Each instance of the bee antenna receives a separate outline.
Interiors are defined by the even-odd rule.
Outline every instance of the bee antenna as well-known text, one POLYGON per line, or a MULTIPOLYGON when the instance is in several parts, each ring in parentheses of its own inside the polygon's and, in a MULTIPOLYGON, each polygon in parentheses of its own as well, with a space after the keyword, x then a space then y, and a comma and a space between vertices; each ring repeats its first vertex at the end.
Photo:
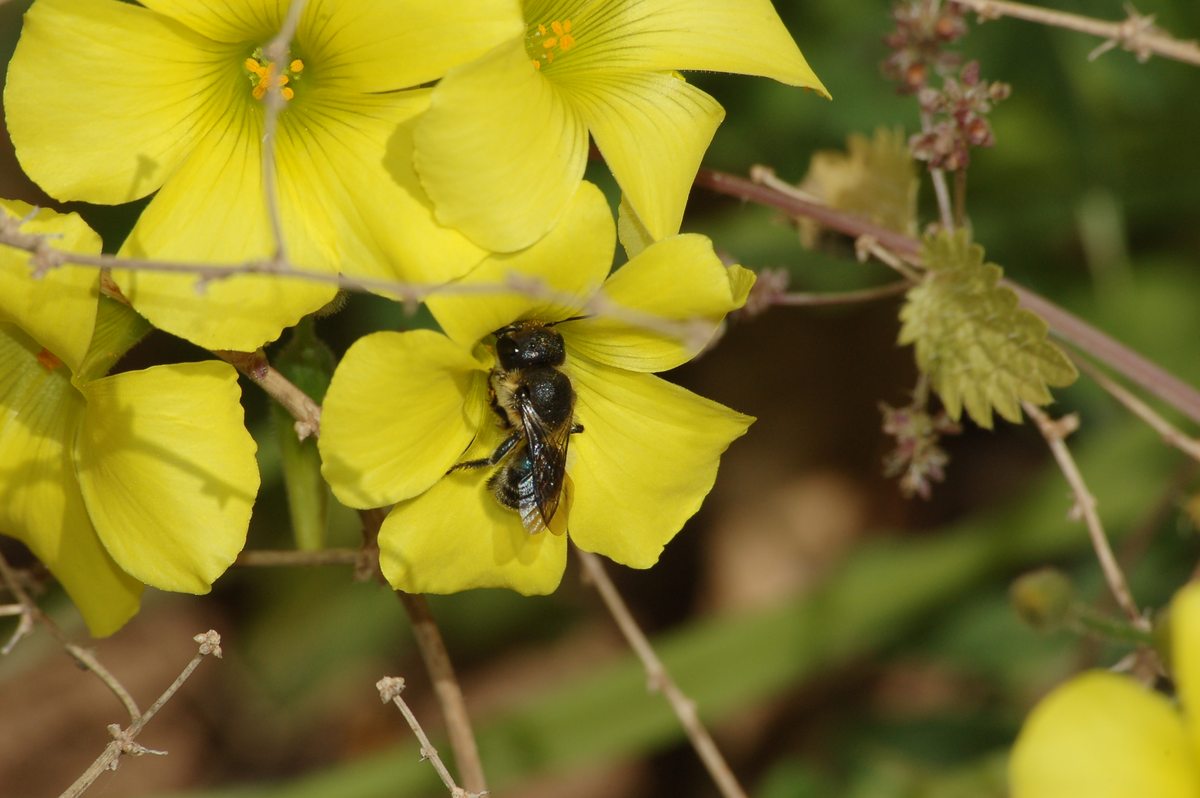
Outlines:
POLYGON ((586 315, 576 315, 568 318, 553 322, 548 323, 546 326, 555 326, 569 322, 579 320, 590 318, 590 316, 586 315))

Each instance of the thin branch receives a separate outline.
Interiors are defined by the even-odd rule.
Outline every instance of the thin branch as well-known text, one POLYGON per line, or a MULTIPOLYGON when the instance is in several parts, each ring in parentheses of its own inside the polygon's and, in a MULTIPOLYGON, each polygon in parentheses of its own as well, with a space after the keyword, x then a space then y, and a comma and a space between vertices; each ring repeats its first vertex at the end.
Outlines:
MULTIPOLYGON (((409 617, 414 637, 433 686, 446 726, 450 744, 465 788, 475 793, 487 793, 486 780, 463 694, 443 639, 424 596, 395 591, 409 617)), ((379 530, 386 516, 386 510, 379 508, 359 512, 363 522, 364 549, 377 551, 377 541, 379 530)))
POLYGON ((950 0, 959 5, 977 12, 981 19, 994 19, 1008 17, 1066 29, 1099 37, 1106 40, 1089 55, 1089 59, 1094 59, 1107 52, 1118 47, 1131 52, 1143 63, 1154 54, 1200 67, 1200 46, 1196 42, 1176 39, 1155 26, 1153 15, 1141 15, 1130 4, 1126 5, 1127 18, 1120 22, 1110 22, 1022 3, 999 0, 950 0))
MULTIPOLYGON (((1179 411, 1196 423, 1200 423, 1200 391, 1066 310, 1024 287, 1006 278, 1000 282, 1016 292, 1021 305, 1043 318, 1057 337, 1074 345, 1179 411)), ((915 265, 920 265, 920 242, 913 238, 882 227, 860 217, 802 199, 737 176, 712 170, 701 169, 694 184, 716 192, 780 209, 789 215, 810 218, 831 229, 853 237, 870 236, 878 245, 915 265)))
POLYGON ((376 683, 382 703, 392 702, 402 713, 420 743, 421 758, 429 760, 453 798, 480 798, 488 793, 470 793, 457 785, 413 713, 401 696, 405 683, 402 677, 385 677, 376 683))
POLYGON ((197 655, 188 663, 180 674, 147 711, 134 719, 128 728, 122 730, 117 724, 112 724, 107 728, 114 739, 86 771, 65 791, 61 794, 60 798, 76 798, 88 789, 105 770, 115 770, 122 755, 138 756, 148 754, 163 755, 167 752, 148 749, 138 744, 134 740, 147 724, 187 680, 205 657, 211 655, 221 658, 220 636, 212 629, 207 632, 196 635, 193 639, 199 646, 197 655))
POLYGON ((217 350, 215 354, 233 366, 283 406, 295 420, 295 431, 301 441, 318 436, 320 431, 321 407, 299 388, 269 364, 262 350, 252 353, 217 350))
POLYGON ((772 304, 782 306, 821 306, 853 304, 891 297, 904 293, 911 287, 911 283, 905 279, 881 286, 853 291, 833 293, 786 293, 772 300, 772 304))
POLYGON ((420 653, 431 678, 447 727, 447 732, 457 765, 467 789, 476 794, 487 792, 485 775, 461 689, 442 637, 424 596, 397 591, 398 596, 409 616, 420 653))
POLYGON ((1182 413, 1194 422, 1200 424, 1200 391, 1118 341, 1066 310, 1024 287, 1006 278, 1000 282, 1015 291, 1021 305, 1044 319, 1056 336, 1107 366, 1182 413))
POLYGON ((285 104, 282 81, 278 80, 280 65, 290 63, 290 46, 307 0, 292 0, 289 5, 288 12, 280 31, 264 49, 264 55, 268 63, 268 79, 265 100, 262 170, 265 198, 275 249, 274 262, 287 263, 287 252, 279 205, 276 177, 277 171, 275 148, 279 115, 285 104))
POLYGON ((905 278, 908 288, 922 281, 923 274, 907 262, 882 246, 871 235, 862 235, 855 240, 855 249, 858 260, 864 263, 873 257, 905 278))
POLYGON ((746 794, 698 716, 695 703, 684 694, 672 679, 645 636, 596 555, 576 549, 584 570, 585 578, 594 585, 625 638, 641 661, 646 672, 649 688, 662 693, 678 718, 698 755, 724 798, 746 798, 746 794))
POLYGON ((1138 608, 1122 571, 1112 550, 1096 509, 1096 500, 1087 487, 1065 442, 1065 438, 1078 426, 1077 418, 1073 415, 1055 421, 1030 402, 1022 402, 1023 408, 1033 418, 1074 494, 1077 507, 1085 522, 1090 538, 1110 591, 1132 624, 1141 631, 1150 631, 1150 624, 1138 608))
POLYGON ((1135 395, 1110 378, 1086 359, 1078 357, 1073 360, 1079 368, 1108 393, 1157 432, 1165 443, 1183 452, 1200 463, 1200 439, 1190 437, 1166 420, 1135 395))
POLYGON ((19 576, 0 553, 0 579, 23 607, 18 628, 7 644, 0 651, 0 655, 7 655, 20 639, 31 632, 35 622, 41 625, 57 640, 80 667, 92 673, 103 682, 125 708, 133 722, 141 713, 136 703, 128 691, 112 673, 100 663, 93 653, 71 641, 56 623, 44 613, 21 584, 19 576))
MULTIPOLYGON (((668 319, 653 313, 626 307, 610 300, 600 291, 587 298, 556 289, 541 280, 512 272, 500 283, 416 283, 384 278, 359 277, 300 267, 285 260, 252 260, 241 263, 220 265, 208 263, 119 257, 105 254, 93 255, 54 248, 49 235, 22 233, 20 227, 24 220, 0 213, 0 244, 29 252, 35 278, 55 268, 67 265, 130 271, 196 275, 198 291, 209 282, 244 275, 264 274, 277 278, 333 285, 343 290, 383 295, 408 303, 420 302, 432 295, 494 296, 514 293, 549 302, 578 308, 580 315, 606 317, 676 338, 690 346, 703 346, 711 336, 711 323, 701 319, 668 319)), ((110 294, 115 286, 110 282, 104 286, 110 294)), ((117 290, 114 297, 128 303, 117 290)))

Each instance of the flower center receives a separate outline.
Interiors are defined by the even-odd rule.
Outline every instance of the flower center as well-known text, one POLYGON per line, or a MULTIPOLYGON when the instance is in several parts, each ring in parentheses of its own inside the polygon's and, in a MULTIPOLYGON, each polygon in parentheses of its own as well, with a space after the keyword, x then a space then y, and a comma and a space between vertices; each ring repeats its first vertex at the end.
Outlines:
POLYGON ((266 59, 261 48, 256 48, 251 56, 245 59, 244 65, 249 74, 253 97, 261 101, 272 87, 280 87, 283 98, 289 101, 295 96, 294 89, 288 84, 299 80, 305 65, 301 59, 293 59, 288 65, 286 69, 281 72, 276 64, 266 59))
POLYGON ((46 348, 42 348, 36 356, 37 361, 43 368, 49 372, 53 372, 63 364, 61 360, 46 348))
POLYGON ((572 23, 570 19, 550 21, 549 26, 542 24, 531 27, 526 37, 526 49, 536 70, 540 70, 543 66, 553 63, 555 57, 570 50, 576 42, 572 32, 572 23))

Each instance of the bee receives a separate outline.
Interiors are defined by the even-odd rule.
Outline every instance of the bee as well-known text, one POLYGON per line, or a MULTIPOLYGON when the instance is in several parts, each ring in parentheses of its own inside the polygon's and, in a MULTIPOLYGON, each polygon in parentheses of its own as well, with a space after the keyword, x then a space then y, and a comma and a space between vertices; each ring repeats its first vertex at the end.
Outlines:
POLYGON ((499 466, 486 483, 501 506, 517 511, 525 528, 531 535, 548 528, 560 504, 566 481, 565 465, 570 435, 583 432, 584 428, 574 421, 575 392, 568 377, 559 368, 565 361, 565 347, 562 336, 553 328, 558 322, 520 321, 495 331, 497 366, 490 372, 489 383, 491 405, 508 435, 489 457, 458 463, 449 470, 499 466))

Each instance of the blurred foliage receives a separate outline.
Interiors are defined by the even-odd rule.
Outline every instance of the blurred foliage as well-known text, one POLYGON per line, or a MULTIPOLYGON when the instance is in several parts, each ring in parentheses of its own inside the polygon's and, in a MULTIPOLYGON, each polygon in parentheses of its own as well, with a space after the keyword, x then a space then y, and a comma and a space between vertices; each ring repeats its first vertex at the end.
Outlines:
MULTIPOLYGON (((888 443, 879 429, 878 401, 903 404, 914 380, 911 350, 896 347, 898 302, 842 309, 779 309, 731 328, 717 349, 672 376, 761 420, 730 453, 710 502, 650 572, 615 574, 681 686, 693 697, 756 798, 944 798, 1002 796, 1005 751, 1028 708, 1045 690, 1079 667, 1112 665, 1127 649, 1059 632, 1042 635, 1022 625, 1007 603, 1007 584, 1027 568, 1052 562, 1070 575, 1080 595, 1110 609, 1082 525, 1067 521, 1068 490, 1034 431, 1002 423, 990 434, 973 428, 945 445, 952 459, 930 502, 905 502, 879 472, 888 443), (854 533, 813 540, 805 523, 789 521, 805 480, 831 472, 853 485, 854 533), (748 518, 771 547, 740 582, 754 582, 780 560, 801 574, 757 604, 722 599, 715 587, 752 544, 738 520, 748 518)), ((1200 70, 1157 58, 1144 65, 1118 51, 1087 62, 1095 39, 1003 19, 973 28, 961 49, 981 62, 984 77, 1011 83, 1014 94, 991 115, 998 145, 972 158, 967 206, 975 238, 1007 275, 1062 304, 1195 384, 1199 377, 1200 157, 1192 143, 1200 124, 1200 70)), ((348 567, 279 571, 235 569, 205 598, 148 596, 142 617, 96 649, 106 663, 130 648, 142 659, 159 657, 137 626, 180 640, 212 625, 225 636, 225 660, 203 665, 204 680, 175 698, 181 716, 157 718, 141 741, 151 747, 172 727, 199 749, 128 761, 96 787, 97 794, 250 797, 445 795, 394 709, 379 706, 373 683, 384 674, 408 677, 411 703, 435 738, 442 729, 398 601, 381 585, 353 583, 348 567)), ((672 716, 613 634, 597 602, 572 569, 557 595, 539 600, 485 590, 431 600, 473 708, 484 761, 497 795, 714 795, 672 716)), ((881 127, 917 128, 916 107, 878 76, 890 6, 882 0, 776 0, 781 15, 835 98, 832 103, 766 81, 720 75, 691 76, 728 109, 706 164, 741 174, 762 162, 793 183, 805 175, 811 156, 881 127)), ((1194 470, 1086 379, 1055 395, 1054 412, 1079 411, 1084 426, 1070 441, 1143 605, 1158 607, 1191 572, 1200 548, 1179 507, 1197 488, 1194 470)), ((748 267, 785 267, 797 290, 840 291, 894 279, 878 264, 859 265, 843 251, 804 252, 795 227, 772 211, 697 191, 684 224, 748 267)), ((15 795, 61 790, 107 743, 103 724, 118 720, 116 705, 64 722, 45 743, 74 753, 51 774, 33 774, 29 717, 4 710, 22 692, 36 692, 49 664, 66 658, 35 638, 0 664, 0 790, 15 795)), ((259 444, 263 483, 248 546, 277 549, 293 545, 278 442, 263 394, 246 384, 247 418, 259 444)), ((336 354, 367 331, 430 325, 429 317, 375 297, 351 296, 345 309, 314 326, 336 354)), ((1180 38, 1200 38, 1200 5, 1193 0, 1156 0, 1138 7, 1180 38)), ((130 352, 121 368, 206 354, 156 332, 130 352)), ((140 206, 78 209, 114 249, 140 206)), ((354 547, 361 538, 356 514, 331 504, 325 544, 354 547)), ((0 193, 46 203, 21 177, 0 135, 0 193)), ((1056 0, 1055 8, 1112 19, 1123 16, 1121 0, 1056 0)), ((22 2, 0 3, 0 64, 12 49, 22 2)), ((173 676, 127 682, 146 704, 173 676)), ((73 611, 52 594, 45 606, 73 630, 73 611)), ((923 220, 933 218, 927 182, 918 196, 923 220)))

